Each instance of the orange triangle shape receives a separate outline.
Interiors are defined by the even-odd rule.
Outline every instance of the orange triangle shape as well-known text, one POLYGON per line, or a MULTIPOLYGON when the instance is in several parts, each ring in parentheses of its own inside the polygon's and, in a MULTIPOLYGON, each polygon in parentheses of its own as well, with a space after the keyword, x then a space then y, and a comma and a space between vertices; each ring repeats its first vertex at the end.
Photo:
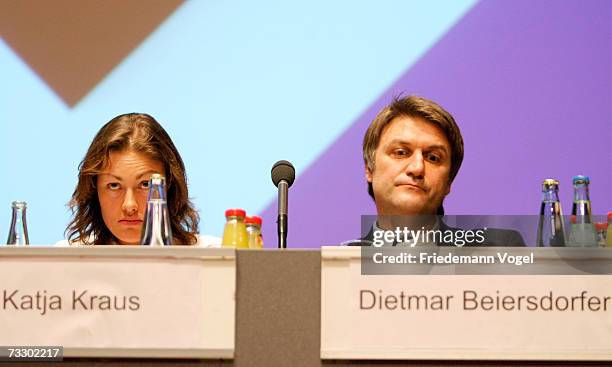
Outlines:
POLYGON ((30 0, 0 1, 0 35, 46 82, 71 108, 92 89, 118 64, 153 31, 181 4, 184 0, 105 0, 101 1, 63 0, 45 1, 30 0))

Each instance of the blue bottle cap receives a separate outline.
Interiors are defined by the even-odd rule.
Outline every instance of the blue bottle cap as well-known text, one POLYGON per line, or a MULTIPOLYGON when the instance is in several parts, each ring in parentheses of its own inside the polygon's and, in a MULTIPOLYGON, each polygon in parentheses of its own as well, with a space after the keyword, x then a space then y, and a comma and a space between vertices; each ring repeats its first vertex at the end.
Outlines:
POLYGON ((590 182, 590 180, 588 176, 580 175, 578 175, 573 177, 573 182, 574 184, 579 183, 577 182, 589 184, 590 182), (583 182, 580 182, 581 181, 583 182))

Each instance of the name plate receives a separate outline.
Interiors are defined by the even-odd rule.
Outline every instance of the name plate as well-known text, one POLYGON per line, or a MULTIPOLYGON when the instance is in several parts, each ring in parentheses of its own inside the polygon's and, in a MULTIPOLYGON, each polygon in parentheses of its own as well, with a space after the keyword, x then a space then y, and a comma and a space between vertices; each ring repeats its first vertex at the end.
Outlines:
MULTIPOLYGON (((398 360, 425 359, 558 360, 612 360, 612 275, 499 275, 488 273, 480 275, 457 275, 450 271, 446 274, 388 275, 362 275, 361 249, 357 248, 323 247, 322 252, 322 317, 321 358, 326 359, 394 359, 398 360)), ((554 257, 563 262, 561 251, 550 255, 547 261, 554 262, 554 257)))
POLYGON ((64 346, 64 357, 161 357, 184 358, 232 358, 234 346, 235 282, 235 257, 232 249, 172 248, 155 248, 107 246, 103 247, 59 248, 24 248, 0 247, 0 326, 0 345, 47 345, 64 346))

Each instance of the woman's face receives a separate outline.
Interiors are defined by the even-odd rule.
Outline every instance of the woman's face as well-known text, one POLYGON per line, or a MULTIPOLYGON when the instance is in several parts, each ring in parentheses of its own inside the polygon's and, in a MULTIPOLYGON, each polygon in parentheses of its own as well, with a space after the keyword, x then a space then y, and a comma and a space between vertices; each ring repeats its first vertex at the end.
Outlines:
POLYGON ((97 192, 103 219, 105 224, 110 231, 118 240, 121 245, 136 245, 140 244, 141 230, 143 225, 148 191, 148 182, 153 172, 165 175, 163 164, 140 153, 128 151, 110 153, 108 165, 103 172, 97 176, 97 192))

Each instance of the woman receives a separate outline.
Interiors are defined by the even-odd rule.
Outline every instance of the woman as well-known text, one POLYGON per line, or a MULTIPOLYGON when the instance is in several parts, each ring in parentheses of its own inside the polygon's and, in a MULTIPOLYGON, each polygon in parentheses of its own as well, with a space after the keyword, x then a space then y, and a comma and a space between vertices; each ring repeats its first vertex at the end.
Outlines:
POLYGON ((131 113, 118 116, 102 127, 95 137, 79 167, 78 183, 69 204, 74 216, 66 230, 68 241, 60 241, 59 245, 75 244, 96 245, 139 245, 144 220, 149 179, 152 173, 159 173, 166 177, 168 208, 174 245, 189 245, 216 246, 221 240, 215 237, 198 235, 199 216, 189 199, 184 164, 174 144, 162 126, 152 117, 146 114, 131 113))

